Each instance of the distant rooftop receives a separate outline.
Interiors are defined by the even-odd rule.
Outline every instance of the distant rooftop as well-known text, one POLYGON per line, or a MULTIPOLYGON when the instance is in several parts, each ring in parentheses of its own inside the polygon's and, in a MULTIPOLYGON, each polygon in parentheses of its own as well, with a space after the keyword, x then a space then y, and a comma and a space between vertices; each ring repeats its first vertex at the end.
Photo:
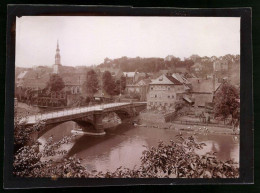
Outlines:
POLYGON ((153 80, 152 81, 150 84, 165 84, 178 85, 182 83, 175 78, 171 76, 167 75, 164 75, 164 74, 160 76, 159 77, 153 80))
POLYGON ((129 77, 134 77, 135 73, 136 72, 123 72, 124 76, 129 77))
MULTIPOLYGON (((206 78, 188 78, 188 81, 191 83, 192 87, 192 92, 194 92, 209 93, 213 92, 213 80, 212 78, 204 79, 206 78)), ((214 91, 216 91, 221 84, 221 83, 218 82, 216 78, 215 80, 215 89, 214 91)))

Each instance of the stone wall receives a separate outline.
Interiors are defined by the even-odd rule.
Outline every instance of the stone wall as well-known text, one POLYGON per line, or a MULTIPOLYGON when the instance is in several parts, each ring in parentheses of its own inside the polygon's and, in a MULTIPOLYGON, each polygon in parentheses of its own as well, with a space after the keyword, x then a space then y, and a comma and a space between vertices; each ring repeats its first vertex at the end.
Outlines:
POLYGON ((164 123, 165 121, 165 119, 163 115, 162 114, 158 114, 147 112, 143 113, 140 113, 139 117, 142 124, 143 123, 164 123))

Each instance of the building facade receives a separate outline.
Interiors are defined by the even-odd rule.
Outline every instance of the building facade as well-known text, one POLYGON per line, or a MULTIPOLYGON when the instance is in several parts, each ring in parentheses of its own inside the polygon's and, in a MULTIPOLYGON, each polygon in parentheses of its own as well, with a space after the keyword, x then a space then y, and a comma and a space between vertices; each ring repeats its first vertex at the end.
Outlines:
POLYGON ((146 101, 147 99, 147 94, 149 87, 149 83, 152 81, 149 79, 143 79, 141 80, 135 84, 131 85, 126 85, 126 90, 125 88, 126 93, 136 93, 140 95, 140 101, 146 101))
POLYGON ((220 71, 220 72, 223 71, 227 71, 228 69, 228 61, 227 61, 223 59, 222 60, 218 60, 214 62, 213 63, 213 68, 215 72, 220 71))
POLYGON ((152 81, 149 85, 149 89, 147 95, 147 109, 168 110, 174 110, 176 102, 182 100, 186 92, 185 87, 185 85, 171 75, 164 75, 164 74, 153 80, 152 81))

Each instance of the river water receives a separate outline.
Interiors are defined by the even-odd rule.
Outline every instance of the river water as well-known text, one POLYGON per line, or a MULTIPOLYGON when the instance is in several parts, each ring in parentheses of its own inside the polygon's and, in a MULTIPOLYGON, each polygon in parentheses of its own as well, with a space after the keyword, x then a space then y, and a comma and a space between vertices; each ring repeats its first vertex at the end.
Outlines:
MULTIPOLYGON (((175 140, 175 136, 179 133, 177 131, 170 129, 149 128, 149 127, 134 126, 129 123, 123 123, 115 127, 106 130, 106 135, 102 136, 88 136, 90 135, 77 136, 71 145, 68 152, 68 156, 75 156, 82 159, 83 165, 87 167, 90 171, 94 170, 101 171, 113 171, 121 166, 129 168, 133 168, 140 165, 140 158, 145 147, 157 146, 159 140, 169 143, 171 139, 175 140)), ((205 153, 210 151, 214 151, 218 152, 217 157, 222 160, 234 159, 235 161, 239 162, 239 139, 229 135, 211 134, 207 135, 201 134, 196 136, 197 141, 206 143, 207 146, 199 153, 205 153)), ((56 127, 44 134, 41 138, 43 141, 47 139, 51 136, 53 136, 54 142, 63 138, 63 137, 72 135, 70 131, 78 126, 73 122, 66 122, 56 127)), ((190 133, 183 133, 183 135, 190 136, 190 133)))

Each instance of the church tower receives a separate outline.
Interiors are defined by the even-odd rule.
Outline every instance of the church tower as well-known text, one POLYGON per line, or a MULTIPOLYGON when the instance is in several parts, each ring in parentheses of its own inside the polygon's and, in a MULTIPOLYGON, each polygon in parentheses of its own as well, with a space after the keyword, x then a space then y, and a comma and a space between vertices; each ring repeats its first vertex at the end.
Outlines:
POLYGON ((57 40, 57 45, 55 57, 55 63, 53 67, 53 73, 58 74, 59 72, 59 68, 61 65, 60 58, 60 54, 59 43, 57 40))

